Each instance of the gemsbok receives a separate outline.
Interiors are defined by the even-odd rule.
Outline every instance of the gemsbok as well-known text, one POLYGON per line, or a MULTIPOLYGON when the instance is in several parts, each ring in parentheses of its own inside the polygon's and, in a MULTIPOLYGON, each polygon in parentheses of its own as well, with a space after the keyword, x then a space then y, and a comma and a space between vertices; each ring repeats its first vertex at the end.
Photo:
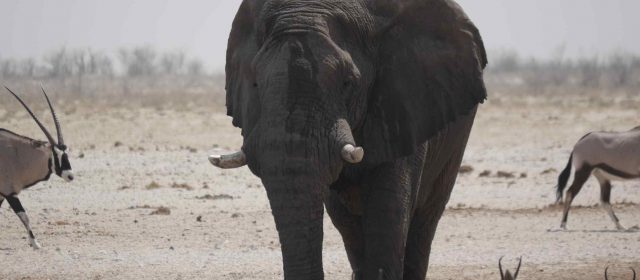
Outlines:
POLYGON ((572 167, 575 167, 574 180, 567 192, 564 202, 564 210, 561 225, 561 229, 566 229, 569 209, 573 200, 579 192, 591 174, 595 176, 600 185, 601 194, 600 198, 602 207, 606 210, 618 230, 624 230, 613 210, 610 200, 612 186, 610 181, 630 180, 640 178, 640 126, 629 131, 621 132, 593 132, 586 135, 578 141, 574 147, 566 167, 558 177, 557 194, 557 203, 562 200, 564 190, 569 179, 572 167))
POLYGON ((26 212, 17 196, 23 190, 43 181, 47 181, 53 172, 68 182, 74 179, 73 172, 66 152, 67 148, 64 143, 59 122, 46 92, 42 89, 44 95, 51 111, 57 131, 58 141, 56 142, 49 132, 19 96, 5 86, 8 91, 21 103, 48 139, 49 143, 21 136, 10 131, 0 128, 0 207, 5 198, 25 226, 28 233, 30 246, 38 250, 40 246, 33 233, 26 212))
MULTIPOLYGON (((609 280, 608 275, 609 266, 607 266, 605 270, 605 280, 609 280)), ((631 268, 630 268, 633 274, 632 279, 632 280, 636 280, 636 273, 635 269, 631 268)))
POLYGON ((522 257, 519 258, 519 262, 517 267, 515 273, 512 275, 510 271, 507 269, 506 273, 504 272, 503 271, 502 267, 501 262, 504 257, 501 257, 499 260, 499 268, 500 272, 501 280, 516 280, 519 273, 520 268, 522 263, 522 257))

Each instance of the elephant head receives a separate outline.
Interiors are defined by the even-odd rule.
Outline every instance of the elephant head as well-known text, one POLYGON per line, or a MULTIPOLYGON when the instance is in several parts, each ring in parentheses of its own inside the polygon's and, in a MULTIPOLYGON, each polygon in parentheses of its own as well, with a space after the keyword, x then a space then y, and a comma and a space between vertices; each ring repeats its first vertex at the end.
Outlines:
POLYGON ((281 242, 286 279, 322 279, 323 198, 344 167, 358 163, 369 166, 410 155, 423 143, 459 117, 468 113, 487 97, 481 75, 487 59, 478 31, 458 6, 451 0, 383 0, 361 1, 333 0, 244 0, 236 16, 228 43, 226 73, 227 111, 234 125, 241 128, 244 140, 241 152, 231 155, 210 157, 212 163, 224 168, 237 167, 246 164, 264 183, 281 242))

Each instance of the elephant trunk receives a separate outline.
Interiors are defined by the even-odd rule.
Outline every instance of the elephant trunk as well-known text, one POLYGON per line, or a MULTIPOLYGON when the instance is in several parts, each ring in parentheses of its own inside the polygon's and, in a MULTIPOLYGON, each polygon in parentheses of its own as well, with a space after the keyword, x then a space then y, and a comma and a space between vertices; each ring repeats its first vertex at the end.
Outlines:
POLYGON ((263 178, 278 232, 281 246, 285 279, 306 280, 319 280, 324 279, 322 261, 323 223, 323 191, 324 187, 316 183, 314 179, 307 176, 296 176, 296 178, 287 177, 273 178, 263 178))
POLYGON ((362 160, 361 152, 356 145, 349 125, 344 118, 332 117, 337 114, 312 114, 308 111, 294 107, 284 111, 276 104, 270 104, 273 113, 261 119, 245 141, 243 149, 247 163, 252 172, 261 178, 266 190, 278 232, 281 246, 285 279, 296 280, 317 280, 324 279, 322 256, 324 200, 330 185, 337 179, 344 165, 344 161, 355 162, 362 160))

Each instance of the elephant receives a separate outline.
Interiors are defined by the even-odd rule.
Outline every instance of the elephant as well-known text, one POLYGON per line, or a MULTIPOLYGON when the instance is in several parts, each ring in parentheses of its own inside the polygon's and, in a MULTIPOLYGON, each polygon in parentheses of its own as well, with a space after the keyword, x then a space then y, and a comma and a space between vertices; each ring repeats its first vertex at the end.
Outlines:
POLYGON ((260 178, 266 191, 281 245, 284 279, 307 280, 324 279, 322 257, 324 208, 341 235, 355 279, 425 279, 434 235, 453 188, 478 108, 487 98, 483 75, 488 59, 478 30, 459 5, 452 0, 244 0, 235 16, 228 42, 226 62, 226 106, 233 125, 240 128, 243 139, 241 151, 227 155, 211 155, 208 161, 221 168, 235 168, 247 165, 252 173, 260 178))

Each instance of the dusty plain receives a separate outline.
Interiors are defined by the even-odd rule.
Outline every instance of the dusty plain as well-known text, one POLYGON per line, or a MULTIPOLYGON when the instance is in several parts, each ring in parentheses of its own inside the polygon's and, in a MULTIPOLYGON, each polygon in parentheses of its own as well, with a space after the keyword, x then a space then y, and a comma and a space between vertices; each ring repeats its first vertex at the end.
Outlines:
MULTIPOLYGON (((23 192, 20 196, 43 248, 37 251, 30 248, 20 221, 5 204, 0 210, 0 279, 266 279, 282 279, 279 243, 265 193, 260 181, 246 167, 239 170, 214 169, 206 160, 209 152, 239 149, 241 142, 239 130, 233 128, 218 102, 184 101, 192 98, 187 96, 138 103, 59 99, 57 103, 77 180, 69 185, 56 177, 23 192)), ((561 208, 552 205, 555 198, 553 187, 559 172, 566 164, 572 145, 585 133, 595 130, 625 130, 640 125, 640 99, 639 95, 609 94, 524 95, 495 92, 479 111, 464 161, 465 172, 461 173, 434 240, 428 279, 499 279, 497 259, 505 255, 505 267, 513 269, 520 254, 524 259, 519 279, 602 279, 605 267, 612 264, 611 279, 631 279, 628 267, 640 268, 640 182, 615 183, 612 196, 616 212, 629 231, 617 231, 603 210, 598 206, 599 188, 595 179, 590 179, 576 200, 569 216, 568 231, 559 231, 561 208)), ((324 264, 326 279, 350 279, 350 270, 340 237, 327 216, 325 220, 324 264)), ((0 104, 0 127, 43 139, 35 124, 8 98, 0 104)), ((36 112, 53 128, 46 111, 41 107, 36 112)))

